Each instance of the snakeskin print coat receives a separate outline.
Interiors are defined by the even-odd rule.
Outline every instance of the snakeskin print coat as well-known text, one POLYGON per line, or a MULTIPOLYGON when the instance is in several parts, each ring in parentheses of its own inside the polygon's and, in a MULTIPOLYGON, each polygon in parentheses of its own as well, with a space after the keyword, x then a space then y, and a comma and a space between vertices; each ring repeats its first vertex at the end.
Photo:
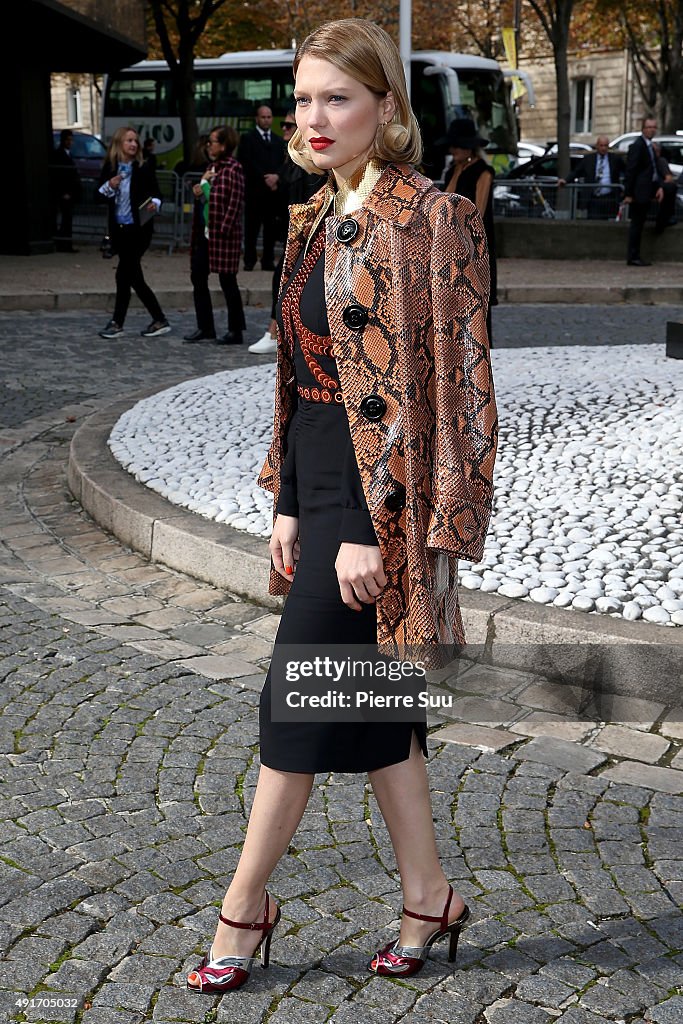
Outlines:
MULTIPOLYGON (((441 662, 435 651, 465 644, 457 590, 457 560, 481 561, 491 511, 493 470, 497 443, 497 419, 486 329, 489 273, 485 233, 476 207, 463 197, 439 192, 432 182, 408 167, 389 164, 362 207, 351 215, 326 217, 325 290, 331 337, 360 474, 388 582, 377 602, 378 645, 393 657, 433 650, 432 664, 441 662)), ((295 391, 293 356, 280 340, 278 351, 274 437, 258 482, 277 497, 288 422, 293 411, 295 391)), ((288 278, 326 196, 324 188, 308 203, 292 207, 282 282, 288 278)), ((291 584, 273 570, 270 582, 271 594, 285 594, 291 584)))

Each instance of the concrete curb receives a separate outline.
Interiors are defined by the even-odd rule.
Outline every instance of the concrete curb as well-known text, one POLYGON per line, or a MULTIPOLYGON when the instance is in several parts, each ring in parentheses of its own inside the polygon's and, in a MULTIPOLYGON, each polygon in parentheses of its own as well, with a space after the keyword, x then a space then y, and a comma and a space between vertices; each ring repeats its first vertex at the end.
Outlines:
MULTIPOLYGON (((586 286, 529 284, 523 285, 499 286, 498 293, 500 302, 511 304, 544 304, 548 303, 601 305, 624 304, 659 305, 683 305, 683 286, 666 285, 586 286)), ((0 311, 70 311, 79 310, 110 311, 114 304, 114 294, 111 290, 95 291, 34 292, 10 294, 0 294, 0 311)), ((155 292, 164 309, 193 309, 192 290, 179 288, 166 290, 156 288, 155 292)), ((251 288, 241 289, 244 306, 270 308, 272 297, 270 288, 251 288)), ((217 308, 221 308, 222 292, 214 289, 212 293, 217 308)), ((143 308, 136 296, 132 296, 131 308, 139 309, 143 308)))
MULTIPOLYGON (((547 676, 569 684, 565 714, 597 700, 599 713, 605 693, 644 698, 667 704, 680 704, 683 658, 683 630, 537 605, 473 591, 460 592, 469 655, 484 662, 547 676)), ((281 600, 267 594, 270 561, 267 542, 177 507, 133 479, 113 457, 106 443, 114 423, 127 408, 158 389, 150 389, 127 397, 90 416, 73 436, 66 479, 73 496, 101 527, 147 558, 270 608, 281 608, 281 600)))
POLYGON ((67 482, 72 494, 97 523, 127 546, 141 553, 149 559, 269 607, 280 608, 281 600, 268 595, 269 556, 266 542, 209 520, 174 505, 136 481, 111 455, 107 441, 113 425, 122 413, 137 401, 155 392, 153 388, 124 399, 91 416, 75 434, 71 442, 67 474, 67 482))
MULTIPOLYGON (((110 290, 103 290, 44 292, 38 290, 30 293, 0 294, 0 311, 70 311, 83 309, 106 312, 114 308, 115 293, 110 290)), ((164 309, 193 308, 193 296, 191 288, 153 289, 164 309)), ((271 289, 263 288, 240 289, 244 306, 270 306, 272 301, 271 289)), ((215 308, 221 308, 224 298, 220 289, 210 289, 215 308)), ((137 309, 145 308, 134 293, 131 298, 130 308, 137 309)))

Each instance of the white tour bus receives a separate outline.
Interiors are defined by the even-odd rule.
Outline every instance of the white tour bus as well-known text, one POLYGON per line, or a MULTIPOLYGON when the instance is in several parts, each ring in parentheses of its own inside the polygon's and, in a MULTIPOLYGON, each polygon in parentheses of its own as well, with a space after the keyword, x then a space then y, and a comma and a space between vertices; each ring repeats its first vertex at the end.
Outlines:
MULTIPOLYGON (((504 169, 517 148, 517 129, 510 97, 509 76, 522 72, 504 72, 496 61, 463 54, 420 50, 411 57, 411 100, 422 130, 425 148, 424 171, 436 180, 442 176, 446 154, 445 146, 436 144, 454 117, 472 116, 482 134, 490 140, 487 152, 497 170, 504 169)), ((200 132, 207 132, 217 123, 231 123, 239 132, 253 127, 255 108, 266 102, 274 112, 274 130, 279 130, 279 121, 293 105, 292 50, 261 50, 227 53, 216 59, 196 59, 195 64, 196 110, 200 132)), ((139 131, 141 138, 154 137, 159 167, 174 171, 182 161, 182 138, 169 71, 165 61, 149 60, 107 76, 103 115, 103 136, 108 142, 117 127, 130 124, 139 131)))

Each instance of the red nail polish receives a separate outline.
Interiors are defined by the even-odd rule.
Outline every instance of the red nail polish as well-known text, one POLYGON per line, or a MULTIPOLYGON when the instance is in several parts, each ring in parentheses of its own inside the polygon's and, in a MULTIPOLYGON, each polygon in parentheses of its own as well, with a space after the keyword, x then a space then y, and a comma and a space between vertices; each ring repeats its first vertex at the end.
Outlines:
POLYGON ((293 567, 291 566, 285 566, 285 571, 288 575, 292 575, 293 573, 293 567))

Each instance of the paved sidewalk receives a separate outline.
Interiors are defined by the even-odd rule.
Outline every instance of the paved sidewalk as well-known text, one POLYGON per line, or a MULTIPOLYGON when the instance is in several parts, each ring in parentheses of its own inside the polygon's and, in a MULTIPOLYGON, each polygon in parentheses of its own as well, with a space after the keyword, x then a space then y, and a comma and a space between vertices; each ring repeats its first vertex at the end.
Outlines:
MULTIPOLYGON (((212 936, 221 895, 236 861, 257 774, 257 701, 277 620, 270 611, 145 561, 93 525, 67 493, 65 471, 69 440, 85 416, 133 390, 248 362, 245 353, 182 345, 174 336, 145 342, 131 335, 114 346, 93 345, 87 314, 43 318, 38 329, 30 317, 1 315, 5 376, 0 465, 0 912, 0 1001, 10 1020, 127 1024, 150 1021, 370 1024, 603 1024, 678 1024, 683 1014, 683 781, 681 712, 651 701, 614 704, 610 720, 567 712, 567 692, 526 674, 472 668, 458 682, 461 724, 447 726, 434 718, 429 768, 440 847, 446 870, 473 909, 473 922, 464 932, 455 969, 446 963, 443 943, 420 976, 405 982, 372 978, 364 969, 368 954, 395 933, 401 897, 390 843, 362 777, 320 776, 302 826, 272 882, 285 921, 274 938, 270 971, 256 970, 248 988, 220 999, 187 993, 182 982, 212 936)), ((250 332, 262 326, 250 311, 250 332)))
MULTIPOLYGON (((660 263, 648 268, 627 267, 624 262, 503 259, 498 262, 500 302, 528 303, 539 302, 598 303, 683 303, 683 281, 680 263, 660 263)), ((0 310, 31 309, 109 309, 113 303, 115 260, 103 260, 97 249, 84 247, 78 254, 54 254, 30 257, 0 256, 0 310)), ((168 308, 178 305, 192 306, 188 255, 180 253, 169 255, 154 249, 145 256, 143 263, 147 280, 168 308)), ((259 271, 240 272, 238 280, 247 304, 270 306, 272 274, 259 271)))

